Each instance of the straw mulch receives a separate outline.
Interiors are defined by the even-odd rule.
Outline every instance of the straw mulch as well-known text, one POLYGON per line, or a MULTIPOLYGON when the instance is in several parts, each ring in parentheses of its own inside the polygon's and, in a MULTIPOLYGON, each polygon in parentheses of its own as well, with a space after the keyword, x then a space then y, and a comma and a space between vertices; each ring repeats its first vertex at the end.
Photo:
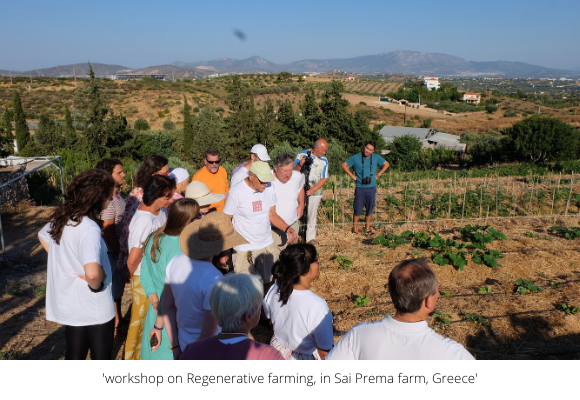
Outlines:
MULTIPOLYGON (((469 261, 464 271, 456 271, 451 265, 441 266, 431 264, 440 282, 440 292, 451 296, 440 295, 437 311, 448 314, 453 323, 443 327, 431 317, 427 322, 440 333, 462 344, 478 359, 554 359, 580 357, 580 314, 566 315, 560 308, 562 303, 580 307, 580 240, 569 241, 549 233, 548 228, 553 225, 578 226, 579 217, 558 218, 542 218, 489 220, 493 227, 508 236, 508 241, 495 241, 487 247, 505 252, 505 258, 499 260, 499 267, 495 269, 469 261), (522 295, 514 293, 515 283, 518 278, 529 280, 540 286, 549 286, 541 293, 522 295), (480 325, 469 321, 459 322, 469 313, 476 313, 489 320, 488 324, 480 325), (476 295, 480 287, 490 287, 493 295, 476 295), (533 238, 526 236, 526 232, 535 234, 533 238)), ((350 233, 350 227, 342 228, 320 228, 318 233, 321 273, 312 290, 325 299, 334 316, 335 341, 339 340, 348 329, 362 321, 377 320, 394 311, 386 286, 389 273, 398 262, 415 257, 432 257, 434 251, 414 248, 410 244, 391 249, 372 243, 372 238, 350 233), (331 260, 340 255, 347 255, 353 263, 352 269, 345 270, 331 260), (357 307, 352 300, 364 294, 372 300, 364 307, 357 307)), ((468 222, 442 221, 438 222, 408 224, 387 227, 388 233, 400 234, 404 230, 437 232, 445 238, 462 239, 458 229, 468 222)))

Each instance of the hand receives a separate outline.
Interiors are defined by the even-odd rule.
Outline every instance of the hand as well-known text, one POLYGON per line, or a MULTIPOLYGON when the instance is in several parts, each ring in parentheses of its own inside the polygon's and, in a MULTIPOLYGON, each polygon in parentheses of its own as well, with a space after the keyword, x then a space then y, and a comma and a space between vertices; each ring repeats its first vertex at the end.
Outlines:
POLYGON ((310 189, 306 192, 307 196, 312 196, 315 192, 312 188, 310 189))
POLYGON ((354 181, 357 181, 357 179, 356 175, 351 175, 351 176, 354 181))
POLYGON ((125 269, 124 273, 125 277, 126 284, 127 283, 131 283, 132 281, 132 277, 129 271, 127 270, 129 269, 125 269))
POLYGON ((306 156, 302 158, 299 163, 300 167, 304 167, 303 166, 305 162, 306 156))
POLYGON ((149 337, 150 339, 155 335, 157 339, 157 345, 152 347, 151 348, 152 351, 154 351, 158 349, 161 344, 161 340, 162 336, 161 333, 162 331, 152 328, 150 332, 149 337))
POLYGON ((151 304, 156 315, 160 315, 158 313, 158 307, 159 303, 158 301, 154 303, 151 303, 151 304))
POLYGON ((293 228, 290 227, 287 232, 288 242, 286 243, 291 244, 292 244, 296 242, 297 238, 297 235, 293 228))
POLYGON ((377 180, 379 179, 380 175, 378 174, 376 174, 375 177, 377 180))

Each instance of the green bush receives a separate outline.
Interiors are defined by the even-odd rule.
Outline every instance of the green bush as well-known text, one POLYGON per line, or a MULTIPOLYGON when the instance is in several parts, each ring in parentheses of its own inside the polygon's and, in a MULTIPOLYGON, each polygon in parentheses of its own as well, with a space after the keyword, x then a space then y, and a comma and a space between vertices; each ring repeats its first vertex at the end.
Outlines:
POLYGON ((134 122, 134 129, 138 130, 139 131, 145 131, 150 129, 149 123, 145 119, 141 118, 140 118, 134 122))
POLYGON ((175 140, 173 136, 164 131, 146 131, 138 134, 135 140, 133 151, 133 156, 135 160, 142 161, 149 155, 154 154, 162 155, 168 158, 178 156, 173 149, 173 143, 175 140))
POLYGON ((497 111, 498 109, 498 107, 496 105, 492 104, 487 104, 485 108, 488 113, 493 113, 497 111))
POLYGON ((175 123, 170 119, 168 119, 164 121, 163 125, 163 129, 166 130, 174 130, 175 128, 175 123))

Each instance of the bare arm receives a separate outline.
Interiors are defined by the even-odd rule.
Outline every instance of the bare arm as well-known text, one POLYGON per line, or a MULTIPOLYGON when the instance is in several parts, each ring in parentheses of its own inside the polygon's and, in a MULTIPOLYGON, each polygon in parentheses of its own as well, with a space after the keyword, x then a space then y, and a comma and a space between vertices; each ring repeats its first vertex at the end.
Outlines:
POLYGON ((176 319, 177 308, 176 306, 174 297, 170 285, 165 284, 164 287, 161 306, 164 322, 164 326, 166 330, 170 343, 173 348, 174 359, 178 359, 182 353, 179 345, 178 330, 176 319))
POLYGON ((49 249, 49 244, 39 237, 39 239, 38 237, 40 243, 47 253, 48 253, 49 249))
POLYGON ((109 250, 115 253, 119 254, 120 252, 119 238, 115 234, 115 219, 103 220, 103 238, 109 250))
POLYGON ((387 163, 386 159, 382 166, 380 171, 375 175, 376 179, 377 179, 386 172, 386 171, 389 167, 390 166, 388 162, 387 163))
POLYGON ((84 279, 88 284, 91 288, 96 290, 100 288, 101 285, 105 280, 107 276, 102 267, 98 262, 91 262, 84 265, 85 275, 79 275, 79 278, 84 279))
POLYGON ((196 341, 200 341, 208 337, 214 336, 218 325, 216 320, 211 310, 204 310, 201 330, 200 335, 196 341))
POLYGON ((297 217, 298 219, 302 218, 304 210, 305 204, 304 192, 304 188, 302 187, 298 195, 297 217))
POLYGON ((301 172, 301 169, 304 164, 305 160, 305 157, 303 157, 300 161, 298 165, 295 166, 293 170, 299 172, 301 172))
POLYGON ((349 167, 346 161, 345 160, 341 166, 344 171, 354 180, 356 181, 357 179, 356 175, 351 172, 349 167))
POLYGON ((308 190, 307 194, 310 196, 312 195, 318 190, 323 187, 326 182, 329 179, 327 178, 323 178, 313 187, 309 190, 308 190))
POLYGON ((286 231, 288 238, 288 244, 294 243, 297 239, 297 235, 295 231, 286 223, 282 219, 276 212, 276 206, 271 206, 269 213, 269 219, 271 224, 275 227, 282 231, 286 231))
POLYGON ((317 351, 321 359, 321 360, 325 360, 325 358, 330 351, 331 350, 324 350, 317 348, 317 351))
POLYGON ((129 271, 129 275, 133 275, 137 269, 142 259, 143 251, 143 249, 135 247, 133 247, 130 251, 127 262, 128 269, 129 271))

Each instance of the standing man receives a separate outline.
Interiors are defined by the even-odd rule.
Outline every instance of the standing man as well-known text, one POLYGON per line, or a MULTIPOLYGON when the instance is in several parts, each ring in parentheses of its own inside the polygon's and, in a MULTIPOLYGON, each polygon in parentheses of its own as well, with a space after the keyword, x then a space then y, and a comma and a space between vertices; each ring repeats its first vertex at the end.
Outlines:
POLYGON ((250 243, 234 247, 234 251, 232 259, 235 273, 254 273, 262 277, 265 288, 269 288, 272 275, 271 270, 274 263, 278 259, 279 251, 272 238, 271 225, 288 234, 288 244, 296 241, 297 235, 293 228, 282 220, 276 212, 277 199, 274 189, 270 183, 275 179, 267 163, 262 161, 252 163, 248 177, 237 185, 233 187, 227 199, 224 209, 224 213, 232 217, 234 229, 250 243))
POLYGON ((206 184, 206 185, 212 193, 225 195, 225 199, 210 205, 210 208, 215 207, 217 211, 223 211, 225 201, 228 197, 229 187, 227 176, 227 173, 224 168, 219 165, 221 161, 219 152, 214 149, 208 149, 205 153, 205 157, 204 161, 205 167, 196 172, 191 181, 200 181, 206 184))
POLYGON ((392 299, 396 312, 393 317, 389 316, 379 321, 371 322, 363 322, 350 329, 327 355, 325 360, 474 360, 473 356, 460 344, 450 339, 441 336, 428 326, 426 318, 435 310, 439 296, 439 287, 437 279, 426 258, 403 261, 392 270, 388 279, 388 291, 392 299))
POLYGON ((357 234, 359 218, 362 213, 363 209, 366 209, 366 217, 365 226, 367 234, 373 234, 370 228, 372 213, 375 205, 376 191, 376 180, 389 168, 389 163, 377 154, 373 154, 376 146, 374 142, 370 141, 365 146, 363 152, 354 155, 347 160, 342 164, 342 168, 356 183, 353 206, 354 210, 353 223, 353 233, 357 234), (376 173, 377 165, 382 167, 380 171, 376 173), (350 171, 349 167, 353 167, 355 174, 350 171))
POLYGON ((233 170, 232 175, 230 187, 232 187, 237 183, 245 179, 248 175, 251 166, 254 162, 259 161, 270 161, 271 159, 268 154, 265 146, 261 144, 256 144, 251 149, 250 160, 240 164, 233 170))
POLYGON ((325 155, 328 148, 328 143, 323 139, 318 139, 311 150, 304 150, 298 153, 293 169, 300 172, 304 164, 308 152, 311 152, 310 158, 312 162, 308 179, 308 184, 310 188, 305 194, 308 198, 308 207, 306 240, 307 242, 316 246, 319 242, 315 240, 316 234, 316 224, 318 207, 322 197, 324 185, 328 179, 328 161, 325 155))
MULTIPOLYGON (((287 152, 277 156, 274 169, 274 176, 276 179, 272 182, 275 192, 277 200, 277 213, 286 224, 290 225, 295 232, 298 232, 299 220, 302 217, 304 209, 304 178, 302 174, 293 170, 293 166, 295 157, 293 153, 287 152)), ((275 244, 281 252, 288 246, 288 234, 272 225, 272 236, 275 244)))
POLYGON ((115 305, 116 312, 115 321, 115 327, 118 327, 121 316, 121 302, 126 282, 125 273, 126 265, 121 268, 116 268, 120 252, 120 239, 122 227, 121 222, 125 208, 125 202, 122 198, 119 191, 124 182, 125 175, 121 161, 117 159, 110 158, 101 160, 96 166, 96 169, 101 169, 112 175, 115 185, 112 198, 107 208, 101 212, 100 217, 103 223, 102 235, 108 249, 108 255, 112 270, 112 293, 115 305))

